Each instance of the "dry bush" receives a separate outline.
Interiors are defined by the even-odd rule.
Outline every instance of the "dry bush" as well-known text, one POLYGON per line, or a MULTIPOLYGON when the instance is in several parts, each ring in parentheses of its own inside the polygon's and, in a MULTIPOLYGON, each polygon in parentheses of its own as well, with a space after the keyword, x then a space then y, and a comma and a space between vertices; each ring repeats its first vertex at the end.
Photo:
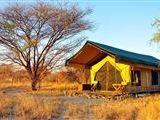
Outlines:
POLYGON ((35 119, 39 120, 43 119, 42 120, 51 118, 51 116, 57 117, 59 114, 59 109, 61 102, 61 100, 57 99, 43 99, 37 96, 38 97, 34 96, 25 94, 21 94, 17 96, 16 105, 16 112, 17 116, 21 116, 26 118, 27 119, 35 119))
POLYGON ((1 93, 0 94, 0 118, 3 117, 5 117, 9 115, 12 107, 13 105, 13 103, 10 97, 1 93))
POLYGON ((160 119, 160 106, 159 108, 160 104, 160 96, 158 95, 154 95, 156 96, 149 97, 148 100, 145 100, 144 98, 145 103, 142 108, 141 107, 139 113, 137 117, 138 119, 147 120, 156 120, 160 119))
POLYGON ((136 106, 132 106, 132 104, 126 105, 120 102, 112 102, 108 103, 95 105, 91 105, 73 104, 69 104, 66 106, 66 110, 63 116, 64 119, 73 119, 79 120, 84 119, 84 120, 88 119, 99 120, 135 120, 137 116, 137 110, 136 106))
POLYGON ((30 81, 30 78, 26 70, 23 69, 19 70, 14 71, 13 75, 14 74, 13 76, 12 74, 14 81, 14 83, 28 81, 30 81))
POLYGON ((46 99, 36 96, 35 96, 28 94, 19 94, 15 96, 10 97, 6 96, 8 95, 0 94, 0 97, 4 99, 0 99, 0 119, 2 118, 9 119, 9 117, 18 119, 29 120, 46 120, 51 118, 52 117, 56 118, 57 117, 58 117, 60 113, 59 109, 60 111, 61 100, 56 98, 46 98, 46 99))
POLYGON ((58 92, 67 91, 77 91, 78 89, 78 91, 82 89, 81 86, 81 84, 77 83, 71 83, 65 82, 61 83, 49 82, 43 82, 42 85, 42 89, 39 91, 45 91, 43 90, 47 91, 45 90, 49 91, 48 90, 51 92, 60 91, 58 92))
POLYGON ((92 111, 93 109, 93 113, 97 120, 98 119, 105 119, 103 120, 107 119, 112 120, 122 119, 127 120, 132 120, 130 119, 134 120, 136 116, 137 111, 137 107, 131 104, 127 104, 116 102, 118 103, 109 103, 96 106, 93 106, 92 111))
POLYGON ((88 110, 88 106, 84 105, 78 105, 70 103, 71 104, 66 105, 65 108, 66 110, 63 115, 63 119, 79 120, 82 120, 84 117, 86 119, 90 116, 89 111, 86 110, 88 110))
POLYGON ((0 119, 2 118, 6 118, 6 119, 10 117, 23 120, 46 120, 51 118, 52 117, 56 118, 57 117, 58 117, 60 113, 59 109, 60 111, 61 100, 56 98, 46 98, 46 99, 36 96, 35 96, 28 94, 19 94, 13 97, 8 97, 7 95, 1 94, 0 93, 0 97, 4 99, 0 99, 0 119))
POLYGON ((78 78, 73 72, 69 71, 60 71, 55 73, 53 73, 55 74, 51 76, 53 76, 52 80, 55 82, 59 82, 57 83, 64 82, 77 82, 78 80, 78 78))
POLYGON ((55 73, 52 73, 50 76, 50 77, 52 80, 50 81, 59 82, 64 82, 79 83, 84 83, 85 77, 84 70, 82 69, 66 68, 64 69, 63 69, 55 73))
POLYGON ((14 67, 14 66, 6 64, 1 64, 0 67, 0 81, 1 85, 0 83, 0 88, 4 88, 12 86, 23 86, 28 85, 29 82, 30 84, 30 78, 29 80, 28 73, 24 70, 22 69, 18 70, 15 68, 14 67))
MULTIPOLYGON (((79 79, 81 78, 81 79, 83 78, 79 77, 82 72, 78 71, 80 72, 70 69, 67 69, 63 70, 58 71, 60 72, 53 73, 49 73, 40 83, 41 89, 53 90, 57 90, 61 91, 66 90, 77 90, 81 89, 80 86, 79 81, 83 81, 79 79)), ((14 70, 10 68, 14 68, 10 65, 2 64, 4 65, 0 65, 0 88, 15 87, 21 87, 25 88, 25 87, 29 88, 31 84, 30 77, 28 75, 27 71, 23 69, 17 70, 16 69, 14 70)))
POLYGON ((67 90, 81 90, 80 86, 82 86, 80 84, 76 83, 60 83, 58 84, 53 84, 52 87, 53 85, 52 90, 66 91, 67 90))
POLYGON ((13 75, 12 77, 13 73, 13 69, 11 68, 14 68, 10 65, 5 64, 1 64, 0 67, 0 81, 2 82, 6 82, 7 81, 8 82, 11 78, 12 80, 13 75))
POLYGON ((45 77, 44 78, 42 81, 51 82, 57 82, 56 79, 56 73, 50 73, 45 77))

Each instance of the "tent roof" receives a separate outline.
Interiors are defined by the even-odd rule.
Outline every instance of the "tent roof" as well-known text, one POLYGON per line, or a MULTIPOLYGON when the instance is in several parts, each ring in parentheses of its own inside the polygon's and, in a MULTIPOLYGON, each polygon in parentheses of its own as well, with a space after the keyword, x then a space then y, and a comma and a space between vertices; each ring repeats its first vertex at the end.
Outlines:
MULTIPOLYGON (((108 53, 113 55, 120 60, 121 60, 134 63, 148 65, 158 67, 160 64, 160 60, 152 56, 148 55, 144 55, 132 52, 131 52, 124 50, 113 47, 103 44, 102 44, 95 42, 91 41, 87 41, 85 45, 82 48, 82 49, 69 59, 65 62, 68 63, 72 61, 73 62, 74 60, 74 62, 78 60, 78 61, 82 61, 81 62, 85 60, 85 58, 86 58, 86 61, 82 63, 85 64, 86 64, 88 59, 86 57, 91 56, 91 54, 93 59, 93 56, 97 56, 98 58, 99 54, 97 52, 96 55, 92 49, 93 52, 92 53, 86 49, 86 50, 87 51, 83 50, 87 45, 91 45, 95 47, 96 48, 98 48, 101 53, 108 53), (86 56, 83 55, 85 52, 86 56)), ((101 56, 103 55, 103 58, 105 54, 102 54, 101 56)))
POLYGON ((102 44, 95 42, 91 41, 87 41, 87 42, 100 48, 106 51, 107 52, 108 52, 115 55, 116 56, 120 59, 123 60, 132 62, 142 64, 154 66, 158 67, 160 64, 160 60, 154 57, 149 55, 145 55, 132 52, 131 52, 124 50, 113 47, 103 44, 102 44))

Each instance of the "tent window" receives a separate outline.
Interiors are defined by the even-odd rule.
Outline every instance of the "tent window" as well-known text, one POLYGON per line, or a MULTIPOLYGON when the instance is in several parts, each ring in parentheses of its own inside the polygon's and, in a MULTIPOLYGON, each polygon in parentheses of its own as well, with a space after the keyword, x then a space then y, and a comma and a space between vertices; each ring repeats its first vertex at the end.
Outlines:
POLYGON ((153 71, 151 72, 152 76, 152 85, 158 85, 158 72, 157 71, 153 71))
POLYGON ((141 72, 137 70, 132 70, 131 73, 131 84, 135 86, 141 86, 141 72))

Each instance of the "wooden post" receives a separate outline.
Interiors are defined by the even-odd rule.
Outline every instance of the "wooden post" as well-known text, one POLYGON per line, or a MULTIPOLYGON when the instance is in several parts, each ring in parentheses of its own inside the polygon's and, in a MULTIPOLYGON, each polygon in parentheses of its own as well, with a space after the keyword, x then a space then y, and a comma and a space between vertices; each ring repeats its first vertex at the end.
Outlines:
POLYGON ((117 85, 117 79, 116 66, 116 57, 114 57, 115 61, 115 79, 117 85))
POLYGON ((132 85, 132 73, 133 67, 134 66, 130 65, 130 90, 129 91, 133 90, 132 85))
POLYGON ((145 74, 147 79, 146 84, 147 84, 146 87, 145 91, 149 92, 148 91, 148 86, 149 88, 148 83, 148 78, 149 80, 148 76, 148 73, 146 72, 145 74))
POLYGON ((108 65, 108 61, 106 62, 107 64, 107 80, 105 80, 106 84, 106 91, 107 89, 107 85, 108 87, 107 82, 108 80, 109 82, 109 74, 108 65))

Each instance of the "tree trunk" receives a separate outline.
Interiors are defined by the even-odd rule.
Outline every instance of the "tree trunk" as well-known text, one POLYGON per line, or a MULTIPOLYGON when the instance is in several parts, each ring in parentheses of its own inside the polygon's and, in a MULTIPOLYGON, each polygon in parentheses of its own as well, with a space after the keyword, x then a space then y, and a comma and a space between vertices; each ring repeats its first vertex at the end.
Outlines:
POLYGON ((37 90, 37 86, 36 88, 38 81, 38 79, 36 78, 32 78, 32 90, 36 91, 37 90))
POLYGON ((41 87, 41 80, 39 80, 38 83, 39 84, 38 89, 42 88, 41 87))

